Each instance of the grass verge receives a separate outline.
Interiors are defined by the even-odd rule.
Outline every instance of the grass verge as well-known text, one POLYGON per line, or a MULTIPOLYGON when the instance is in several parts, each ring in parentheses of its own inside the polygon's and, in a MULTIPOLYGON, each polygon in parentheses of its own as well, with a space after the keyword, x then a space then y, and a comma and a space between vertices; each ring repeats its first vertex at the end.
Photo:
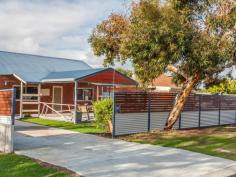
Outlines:
POLYGON ((143 133, 132 135, 119 137, 120 139, 132 142, 157 145, 168 147, 173 147, 192 151, 210 155, 224 158, 234 160, 236 160, 236 126, 226 126, 228 127, 207 128, 203 129, 183 130, 174 130, 170 132, 159 132, 143 133))
POLYGON ((42 162, 35 160, 29 158, 24 156, 13 154, 6 154, 0 153, 0 176, 5 177, 78 177, 80 176, 68 170, 64 169, 60 167, 53 166, 53 165, 42 162))
POLYGON ((60 128, 77 132, 91 134, 100 134, 104 133, 104 130, 97 128, 96 124, 94 123, 86 123, 72 124, 74 123, 60 121, 52 120, 37 118, 23 118, 25 119, 20 119, 23 121, 37 124, 47 126, 58 128, 60 128))

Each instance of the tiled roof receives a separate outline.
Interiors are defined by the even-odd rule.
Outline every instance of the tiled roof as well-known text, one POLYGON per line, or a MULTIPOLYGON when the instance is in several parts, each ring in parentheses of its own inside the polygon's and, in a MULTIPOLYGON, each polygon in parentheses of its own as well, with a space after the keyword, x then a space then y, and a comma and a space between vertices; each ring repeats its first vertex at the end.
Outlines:
POLYGON ((164 75, 161 75, 152 81, 151 86, 159 86, 168 87, 177 88, 178 86, 172 81, 172 77, 171 76, 167 76, 163 74, 164 75))

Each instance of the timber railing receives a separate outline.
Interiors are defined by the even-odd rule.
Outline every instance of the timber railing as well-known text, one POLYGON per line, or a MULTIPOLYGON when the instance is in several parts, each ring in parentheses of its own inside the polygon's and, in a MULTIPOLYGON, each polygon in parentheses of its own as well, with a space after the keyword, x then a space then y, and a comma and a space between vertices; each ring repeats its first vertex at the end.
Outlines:
POLYGON ((71 104, 62 104, 52 103, 40 102, 41 108, 39 113, 39 117, 47 118, 53 117, 60 118, 65 120, 72 121, 73 119, 74 110, 75 105, 71 104))

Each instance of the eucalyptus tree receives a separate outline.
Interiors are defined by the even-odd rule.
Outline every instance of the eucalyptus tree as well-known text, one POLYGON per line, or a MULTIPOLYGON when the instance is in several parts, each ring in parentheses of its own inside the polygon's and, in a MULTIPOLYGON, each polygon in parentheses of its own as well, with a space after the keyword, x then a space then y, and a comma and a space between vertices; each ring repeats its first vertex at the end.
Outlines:
POLYGON ((142 82, 147 84, 159 75, 168 71, 172 72, 175 81, 183 86, 177 97, 174 105, 165 126, 166 130, 171 129, 174 124, 177 120, 191 92, 199 83, 216 78, 224 69, 231 67, 236 64, 236 5, 234 0, 168 0, 160 2, 156 0, 140 0, 139 2, 133 3, 129 14, 111 14, 108 18, 97 25, 90 36, 89 41, 96 56, 104 56, 104 65, 113 65, 115 61, 123 63, 129 60, 132 62, 137 76, 142 82))

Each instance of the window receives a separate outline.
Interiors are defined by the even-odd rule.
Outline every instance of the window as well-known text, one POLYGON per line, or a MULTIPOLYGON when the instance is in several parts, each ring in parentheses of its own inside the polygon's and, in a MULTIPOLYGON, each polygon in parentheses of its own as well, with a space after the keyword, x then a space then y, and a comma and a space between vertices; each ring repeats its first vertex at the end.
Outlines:
POLYGON ((36 87, 25 87, 24 90, 24 92, 22 93, 27 94, 38 94, 38 88, 36 87))
MULTIPOLYGON (((34 96, 38 94, 38 87, 32 86, 25 86, 23 89, 23 94, 27 94, 27 96, 23 96, 23 100, 32 101, 34 101, 38 100, 38 96, 34 96)), ((20 86, 16 86, 14 87, 16 90, 16 99, 18 99, 19 101, 21 92, 20 90, 20 86)))
POLYGON ((20 87, 15 87, 16 91, 16 99, 20 99, 20 87))
POLYGON ((87 101, 91 101, 93 98, 93 89, 91 88, 87 88, 89 89, 85 88, 83 89, 78 89, 78 93, 77 98, 79 100, 87 101))

